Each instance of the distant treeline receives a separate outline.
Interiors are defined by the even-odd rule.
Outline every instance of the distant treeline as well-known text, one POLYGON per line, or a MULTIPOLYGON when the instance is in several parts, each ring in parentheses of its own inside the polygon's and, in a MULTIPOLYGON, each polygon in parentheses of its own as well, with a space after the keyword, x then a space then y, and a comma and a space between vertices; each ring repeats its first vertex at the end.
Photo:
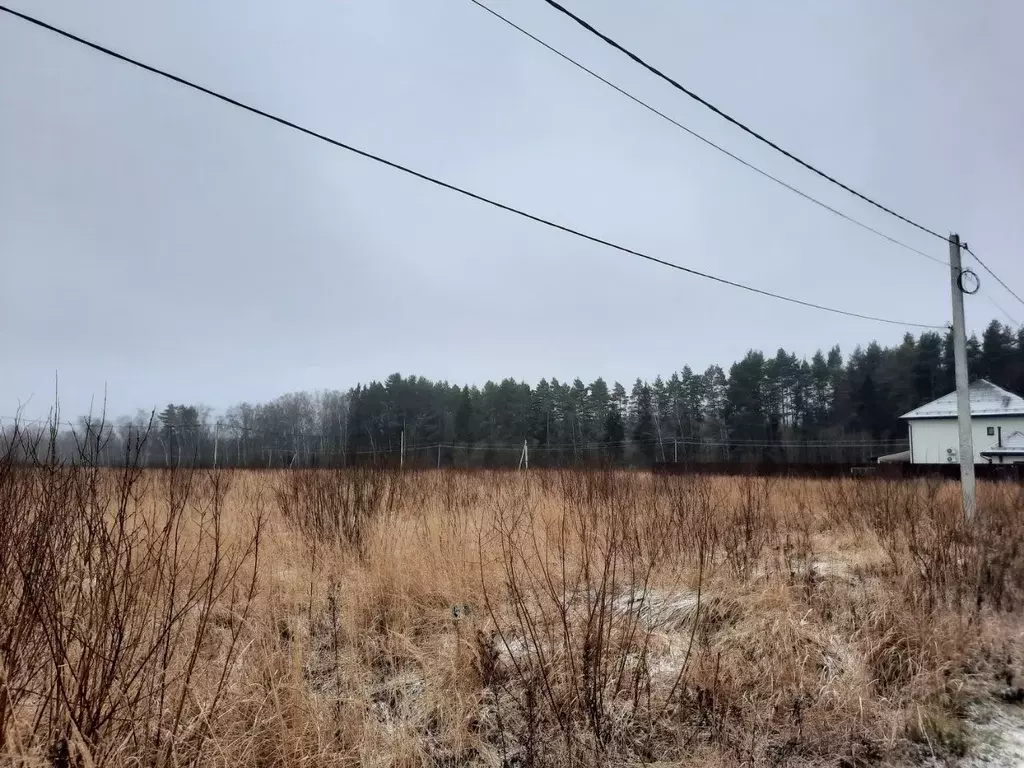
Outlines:
MULTIPOLYGON (((726 371, 716 364, 699 373, 688 367, 652 381, 636 380, 629 389, 618 382, 544 379, 534 385, 509 379, 470 387, 397 374, 347 390, 291 393, 264 404, 240 403, 217 417, 201 405, 169 405, 154 414, 140 460, 148 465, 199 464, 226 466, 327 466, 399 453, 404 432, 408 460, 418 465, 507 465, 516 463, 524 441, 531 449, 531 465, 600 461, 637 465, 679 461, 856 462, 905 448, 906 428, 899 415, 954 389, 951 337, 927 332, 887 349, 873 342, 844 358, 838 346, 803 360, 781 348, 771 357, 753 350, 726 371)), ((967 350, 972 378, 986 378, 1013 391, 1024 392, 1024 333, 993 321, 979 340, 972 336, 967 350)), ((146 432, 150 413, 103 423, 85 418, 57 435, 57 449, 63 456, 80 452, 83 445, 103 462, 120 462, 133 439, 146 432)))

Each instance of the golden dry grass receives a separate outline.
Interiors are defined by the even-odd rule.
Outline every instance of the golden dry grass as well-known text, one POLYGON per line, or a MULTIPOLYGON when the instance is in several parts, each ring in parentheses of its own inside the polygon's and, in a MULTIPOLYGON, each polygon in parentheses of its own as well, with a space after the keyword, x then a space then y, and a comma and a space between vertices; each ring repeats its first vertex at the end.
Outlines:
POLYGON ((922 759, 947 759, 971 748, 962 719, 970 704, 1015 683, 1021 648, 1018 604, 1024 577, 1021 492, 1014 486, 983 485, 980 521, 967 528, 959 519, 955 486, 927 482, 763 480, 752 478, 655 477, 635 472, 396 473, 379 470, 260 472, 124 471, 0 466, 0 730, 4 762, 23 765, 442 766, 627 765, 910 765, 922 759))

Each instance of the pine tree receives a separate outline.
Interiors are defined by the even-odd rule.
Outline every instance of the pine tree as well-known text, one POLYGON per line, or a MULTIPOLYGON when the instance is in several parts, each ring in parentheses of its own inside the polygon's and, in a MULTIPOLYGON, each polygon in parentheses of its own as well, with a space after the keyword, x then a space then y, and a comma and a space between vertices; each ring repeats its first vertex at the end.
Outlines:
POLYGON ((161 431, 165 434, 169 434, 179 423, 178 408, 172 404, 168 404, 162 412, 158 416, 161 427, 161 431))
POLYGON ((578 446, 577 455, 581 455, 582 448, 580 444, 588 442, 591 429, 591 420, 588 389, 585 384, 577 376, 567 394, 567 404, 569 409, 571 421, 570 425, 571 441, 574 446, 578 446))
POLYGON ((166 466, 170 466, 173 460, 176 464, 180 451, 180 437, 178 433, 180 424, 178 408, 174 405, 169 403, 159 415, 160 428, 159 432, 164 451, 166 466))
POLYGON ((823 353, 819 349, 812 358, 810 375, 811 379, 810 402, 809 409, 812 423, 815 429, 820 429, 828 425, 832 404, 833 393, 831 379, 823 353))
POLYGON ((763 353, 751 350, 741 361, 734 363, 730 370, 726 393, 726 419, 729 425, 731 435, 737 439, 755 441, 764 441, 766 437, 767 414, 764 401, 766 392, 765 379, 765 361, 763 353))
POLYGON ((460 398, 454 421, 455 441, 466 446, 471 445, 474 441, 474 410, 470 391, 468 386, 464 386, 460 398))
POLYGON ((910 380, 915 402, 910 407, 915 407, 944 395, 947 391, 944 387, 943 377, 942 338, 935 332, 925 332, 920 335, 917 346, 917 355, 910 372, 910 380))
POLYGON ((608 408, 604 423, 603 439, 606 455, 611 460, 617 462, 622 460, 624 453, 625 427, 620 409, 615 403, 608 408))
POLYGON ((551 388, 546 379, 541 379, 533 393, 530 405, 530 435, 541 446, 547 446, 550 442, 550 423, 552 407, 552 399, 551 388))
POLYGON ((653 408, 651 387, 643 383, 637 392, 635 404, 635 425, 633 431, 633 438, 637 444, 638 451, 646 463, 652 463, 655 459, 657 447, 656 443, 657 437, 653 408))
POLYGON ((703 373, 704 411, 707 424, 706 430, 708 438, 718 441, 724 441, 729 435, 728 427, 725 416, 726 412, 727 379, 722 368, 717 365, 712 365, 703 373))
POLYGON ((978 377, 987 379, 1000 386, 1008 386, 1012 384, 1013 360, 1015 354, 1013 333, 1009 327, 1003 326, 998 320, 993 320, 983 333, 979 362, 978 377))
POLYGON ((1014 372, 1013 371, 1011 387, 1015 393, 1024 394, 1024 325, 1018 331, 1016 336, 1014 372))
POLYGON ((831 385, 831 409, 828 421, 829 425, 837 428, 833 434, 841 434, 850 413, 850 391, 846 367, 840 348, 837 344, 828 352, 826 364, 831 385))
POLYGON ((868 433, 875 438, 879 436, 877 428, 877 416, 879 409, 877 392, 873 376, 869 373, 864 378, 856 390, 854 398, 855 427, 861 431, 868 433))
POLYGON ((812 379, 811 368, 807 360, 803 358, 794 369, 794 378, 792 388, 792 421, 791 426, 797 436, 802 438, 807 437, 812 427, 813 421, 811 414, 811 399, 812 379))
POLYGON ((613 385, 611 398, 613 403, 619 410, 621 416, 625 421, 625 414, 628 408, 628 397, 624 386, 616 380, 613 385))
POLYGON ((589 385, 589 414, 591 421, 591 431, 587 439, 593 442, 602 440, 603 431, 611 401, 611 396, 607 383, 600 376, 589 385))
POLYGON ((976 372, 981 368, 982 348, 976 334, 972 334, 967 338, 966 347, 969 376, 970 381, 976 381, 979 377, 976 372))
POLYGON ((681 432, 682 436, 689 440, 694 440, 699 438, 702 432, 702 427, 709 415, 704 406, 708 383, 705 377, 695 374, 688 365, 683 367, 680 379, 680 393, 682 409, 680 421, 681 432))
POLYGON ((662 462, 666 460, 664 445, 665 438, 672 435, 672 426, 669 390, 660 374, 655 379, 651 388, 655 423, 655 432, 658 443, 658 454, 662 462))
POLYGON ((631 388, 628 400, 628 406, 623 412, 624 420, 626 425, 627 433, 632 435, 635 430, 638 420, 638 407, 644 385, 643 381, 638 377, 631 388))
POLYGON ((953 333, 950 327, 943 340, 942 351, 941 384, 941 389, 943 394, 954 391, 955 387, 955 363, 953 343, 953 333))

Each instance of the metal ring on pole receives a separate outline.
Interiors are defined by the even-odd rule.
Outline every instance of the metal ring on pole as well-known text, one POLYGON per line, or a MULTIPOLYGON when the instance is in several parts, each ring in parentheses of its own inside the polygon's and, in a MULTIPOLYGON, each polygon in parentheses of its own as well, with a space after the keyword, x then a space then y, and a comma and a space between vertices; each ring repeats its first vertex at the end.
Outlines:
POLYGON ((980 281, 976 273, 969 269, 962 269, 957 278, 957 284, 961 292, 968 295, 976 294, 980 288, 980 281))

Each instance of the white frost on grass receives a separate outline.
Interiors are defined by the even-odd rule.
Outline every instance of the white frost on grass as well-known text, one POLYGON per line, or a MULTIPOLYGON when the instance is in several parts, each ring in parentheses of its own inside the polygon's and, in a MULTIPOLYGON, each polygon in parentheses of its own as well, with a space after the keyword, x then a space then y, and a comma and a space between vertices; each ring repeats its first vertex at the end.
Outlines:
POLYGON ((960 763, 961 768, 1017 768, 1024 765, 1024 710, 1018 707, 1008 706, 997 706, 976 715, 971 724, 973 739, 971 754, 960 763))

